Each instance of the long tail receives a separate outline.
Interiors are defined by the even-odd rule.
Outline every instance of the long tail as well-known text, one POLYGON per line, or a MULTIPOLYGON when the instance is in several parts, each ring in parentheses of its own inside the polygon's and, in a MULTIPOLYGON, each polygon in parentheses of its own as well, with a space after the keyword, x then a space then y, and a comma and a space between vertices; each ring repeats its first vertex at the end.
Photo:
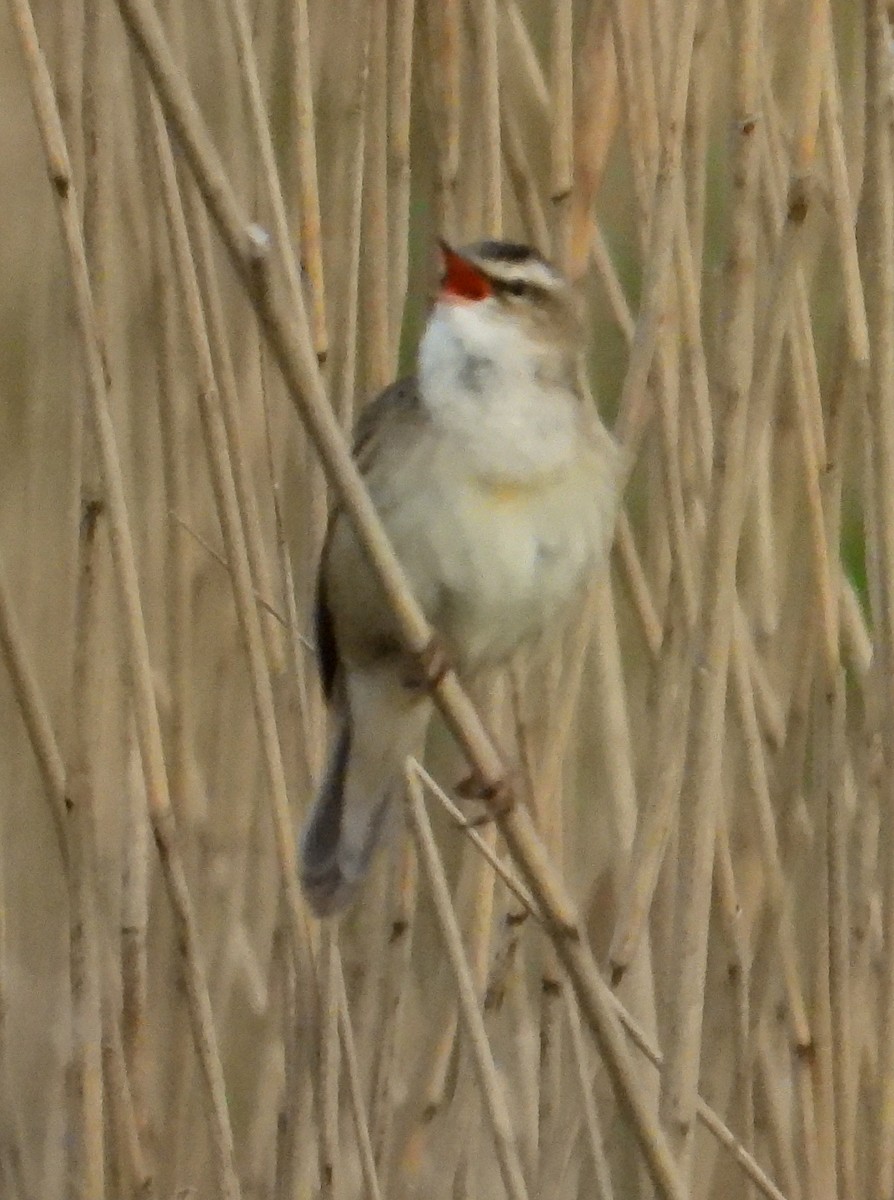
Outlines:
POLYGON ((347 682, 347 707, 338 724, 323 785, 306 822, 301 839, 301 882, 310 906, 319 917, 334 914, 350 904, 371 863, 374 853, 388 825, 393 802, 403 785, 403 765, 408 755, 421 755, 432 708, 430 699, 406 688, 393 671, 380 668, 349 675, 347 682))

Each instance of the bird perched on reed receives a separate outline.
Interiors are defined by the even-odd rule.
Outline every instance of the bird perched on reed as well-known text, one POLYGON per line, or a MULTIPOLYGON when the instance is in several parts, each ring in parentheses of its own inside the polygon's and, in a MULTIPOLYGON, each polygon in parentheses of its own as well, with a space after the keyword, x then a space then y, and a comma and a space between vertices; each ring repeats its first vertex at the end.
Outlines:
MULTIPOLYGON (((462 678, 502 663, 553 624, 608 556, 618 499, 621 452, 578 387, 583 332, 572 287, 559 271, 532 248, 504 241, 483 241, 457 251, 441 242, 443 271, 439 291, 420 343, 417 374, 392 384, 363 410, 356 431, 355 458, 414 593, 462 678)), ((324 688, 336 714, 329 765, 301 838, 301 880, 310 905, 319 916, 338 912, 350 902, 366 872, 402 785, 404 760, 422 753, 433 704, 402 645, 397 624, 347 518, 335 510, 330 523, 320 567, 317 620, 318 652, 324 688)))

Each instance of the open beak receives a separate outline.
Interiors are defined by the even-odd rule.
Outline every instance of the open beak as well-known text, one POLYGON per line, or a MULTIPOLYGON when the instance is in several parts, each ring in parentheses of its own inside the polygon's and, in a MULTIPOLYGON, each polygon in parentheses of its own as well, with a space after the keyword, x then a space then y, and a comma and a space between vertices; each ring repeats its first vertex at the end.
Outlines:
POLYGON ((484 299, 492 294, 493 288, 489 278, 472 262, 453 249, 445 240, 439 238, 438 243, 441 251, 443 272, 440 285, 439 300, 450 302, 476 302, 484 299))

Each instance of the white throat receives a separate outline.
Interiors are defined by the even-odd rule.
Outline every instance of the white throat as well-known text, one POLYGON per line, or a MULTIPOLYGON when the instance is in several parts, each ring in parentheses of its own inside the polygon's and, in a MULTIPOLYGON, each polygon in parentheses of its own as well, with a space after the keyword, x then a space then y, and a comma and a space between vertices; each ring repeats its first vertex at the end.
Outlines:
POLYGON ((419 390, 433 420, 458 442, 457 450, 468 456, 474 471, 503 480, 522 479, 553 470, 573 456, 578 430, 579 413, 577 397, 561 379, 561 352, 534 341, 490 299, 471 303, 437 303, 419 345, 419 390))

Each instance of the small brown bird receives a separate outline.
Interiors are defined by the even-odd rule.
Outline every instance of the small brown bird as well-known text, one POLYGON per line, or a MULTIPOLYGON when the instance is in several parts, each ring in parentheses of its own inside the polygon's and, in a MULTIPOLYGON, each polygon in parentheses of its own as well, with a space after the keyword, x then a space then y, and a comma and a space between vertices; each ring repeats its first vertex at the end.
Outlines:
MULTIPOLYGON (((552 625, 608 556, 618 501, 621 452, 577 387, 582 336, 577 307, 568 281, 535 250, 509 242, 485 241, 457 251, 442 243, 443 269, 440 290, 420 344, 417 375, 394 383, 363 410, 356 431, 355 458, 416 597, 463 678, 501 663, 552 625)), ((409 755, 421 756, 433 703, 417 681, 391 611, 347 519, 336 510, 329 527, 319 575, 317 626, 319 659, 324 688, 336 712, 336 729, 326 776, 301 836, 301 869, 304 892, 317 915, 332 914, 348 905, 366 873, 402 785, 404 763, 409 755)))

